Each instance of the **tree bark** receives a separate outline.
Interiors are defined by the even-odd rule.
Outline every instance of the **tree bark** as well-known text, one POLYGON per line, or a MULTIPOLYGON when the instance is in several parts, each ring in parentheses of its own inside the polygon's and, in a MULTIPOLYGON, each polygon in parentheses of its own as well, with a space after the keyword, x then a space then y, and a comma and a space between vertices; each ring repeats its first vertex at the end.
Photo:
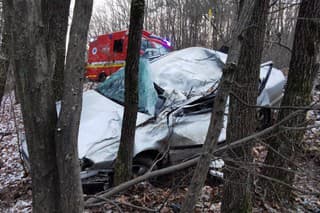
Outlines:
POLYGON ((48 37, 48 44, 47 42, 49 64, 51 69, 53 84, 53 89, 56 100, 61 100, 63 93, 64 72, 66 48, 66 40, 68 25, 70 4, 70 0, 56 0, 54 1, 50 0, 46 0, 47 2, 46 6, 47 6, 48 19, 47 22, 49 30, 48 37))
MULTIPOLYGON (((248 104, 255 105, 257 101, 258 91, 258 82, 260 70, 261 59, 263 48, 267 17, 269 4, 269 0, 255 0, 254 5, 253 14, 248 29, 244 32, 237 71, 235 77, 236 85, 233 85, 232 92, 248 104), (237 85, 242 85, 240 88, 237 85)), ((247 143, 240 147, 228 150, 226 154, 224 176, 225 180, 223 190, 223 194, 221 212, 252 212, 252 176, 247 170, 240 169, 241 163, 252 162, 251 149, 251 143, 247 143)), ((230 97, 228 125, 227 130, 227 142, 228 144, 241 138, 245 137, 254 133, 256 129, 256 109, 241 104, 232 94, 230 97)))
POLYGON ((241 37, 242 32, 249 26, 249 22, 251 19, 253 0, 248 0, 244 2, 244 4, 245 12, 240 14, 239 22, 233 33, 233 39, 231 48, 230 53, 228 57, 227 62, 223 70, 223 74, 219 84, 219 87, 215 99, 210 123, 206 139, 203 148, 203 150, 196 168, 185 200, 183 204, 181 212, 193 212, 195 205, 204 183, 209 169, 210 164, 223 124, 224 113, 227 101, 236 69, 236 65, 238 62, 242 38, 241 37))
POLYGON ((56 144, 56 148, 57 164, 59 173, 60 187, 60 208, 61 212, 69 213, 74 212, 74 213, 83 212, 83 208, 82 187, 80 179, 80 168, 78 154, 78 134, 82 102, 84 71, 83 63, 85 60, 85 55, 87 40, 88 29, 92 11, 93 0, 76 0, 74 9, 72 25, 70 31, 70 37, 64 77, 64 90, 59 117, 57 124, 55 136, 56 144))
POLYGON ((122 126, 120 144, 118 155, 115 166, 114 182, 117 185, 130 179, 132 175, 132 163, 134 142, 138 107, 138 75, 141 39, 143 23, 145 0, 132 0, 131 7, 128 48, 127 55, 125 70, 125 105, 122 126))
POLYGON ((0 62, 0 104, 1 106, 2 99, 5 91, 6 81, 9 72, 8 67, 9 69, 9 59, 10 61, 9 54, 9 35, 11 30, 9 26, 11 26, 11 25, 8 21, 10 20, 8 19, 5 20, 5 17, 8 12, 9 11, 4 11, 4 6, 5 2, 3 0, 2 3, 2 9, 1 20, 4 25, 2 35, 1 49, 0 62))
MULTIPOLYGON (((320 46, 320 26, 319 22, 320 14, 320 1, 316 0, 303 0, 301 3, 295 33, 294 42, 287 84, 284 96, 282 102, 281 106, 305 106, 310 104, 312 87, 316 71, 317 56, 319 56, 320 46)), ((286 160, 270 149, 269 148, 265 163, 275 167, 268 167, 264 169, 264 175, 280 180, 289 185, 293 185, 295 167, 292 163, 295 159, 297 153, 300 148, 300 143, 303 138, 304 131, 282 131, 270 140, 271 148, 278 151, 281 155, 286 157, 289 161, 286 160), (289 172, 281 169, 274 169, 277 167, 282 167, 293 172, 289 172)), ((292 196, 291 189, 280 184, 270 184, 264 180, 263 184, 267 198, 271 201, 278 201, 288 203, 292 196)), ((295 118, 287 122, 286 126, 292 127, 304 125, 306 117, 306 111, 295 118)), ((292 112, 292 110, 284 109, 279 111, 278 121, 292 112)))
POLYGON ((14 41, 14 54, 9 56, 14 59, 15 68, 15 76, 21 103, 29 154, 30 154, 33 206, 33 212, 58 212, 57 208, 59 200, 59 189, 55 150, 54 133, 57 117, 49 70, 46 49, 46 31, 43 24, 41 6, 39 1, 11 0, 5 0, 9 12, 12 11, 7 18, 12 21, 13 35, 12 41, 14 41))

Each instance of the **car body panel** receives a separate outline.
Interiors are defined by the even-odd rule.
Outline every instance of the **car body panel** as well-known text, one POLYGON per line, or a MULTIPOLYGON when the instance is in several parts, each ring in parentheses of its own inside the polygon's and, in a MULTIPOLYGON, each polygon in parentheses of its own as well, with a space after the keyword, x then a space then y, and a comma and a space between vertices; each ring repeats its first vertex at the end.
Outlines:
MULTIPOLYGON (((138 112, 134 149, 134 156, 145 151, 152 150, 163 152, 171 147, 201 145, 204 143, 210 121, 212 108, 216 89, 222 74, 222 69, 228 55, 215 51, 198 47, 194 47, 178 51, 172 52, 152 62, 147 70, 150 69, 152 81, 163 89, 161 96, 164 101, 159 109, 152 114, 138 112)), ((100 94, 97 91, 91 90, 84 93, 83 97, 81 118, 80 123, 78 141, 79 158, 88 158, 95 164, 99 164, 105 162, 111 162, 116 159, 120 138, 124 106, 100 94)), ((273 69, 270 63, 261 65, 260 80, 267 79, 266 83, 256 103, 262 106, 271 106, 277 103, 281 100, 285 78, 281 71, 274 68, 273 69)), ((224 125, 219 138, 220 142, 225 140, 226 136, 228 106, 226 106, 225 112, 224 125)))

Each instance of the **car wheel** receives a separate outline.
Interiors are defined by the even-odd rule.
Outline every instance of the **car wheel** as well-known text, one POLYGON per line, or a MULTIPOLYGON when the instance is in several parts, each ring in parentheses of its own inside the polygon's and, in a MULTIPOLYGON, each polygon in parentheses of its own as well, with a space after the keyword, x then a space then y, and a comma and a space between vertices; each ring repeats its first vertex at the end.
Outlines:
MULTIPOLYGON (((133 162, 132 171, 133 169, 133 175, 136 176, 140 176, 144 174, 149 171, 149 169, 153 166, 154 162, 154 160, 150 158, 146 157, 139 157, 133 160, 133 162)), ((153 170, 155 170, 157 169, 157 165, 156 164, 153 168, 153 170)))
POLYGON ((272 114, 271 109, 261 108, 263 109, 260 109, 257 113, 258 126, 258 130, 260 130, 270 127, 272 123, 272 114))
POLYGON ((105 81, 106 77, 106 74, 104 73, 100 73, 99 78, 99 82, 101 82, 105 81))

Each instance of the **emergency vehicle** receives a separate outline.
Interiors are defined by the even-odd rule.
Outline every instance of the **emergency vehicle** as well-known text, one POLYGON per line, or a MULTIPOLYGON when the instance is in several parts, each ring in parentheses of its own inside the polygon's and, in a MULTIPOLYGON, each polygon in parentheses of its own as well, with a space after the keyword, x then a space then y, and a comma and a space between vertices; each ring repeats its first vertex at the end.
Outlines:
MULTIPOLYGON (((117 71, 120 68, 124 66, 127 54, 128 38, 128 30, 101 35, 90 41, 89 46, 88 54, 88 58, 86 66, 86 71, 85 75, 89 80, 98 81, 104 81, 106 77, 117 71)), ((146 31, 142 31, 142 36, 140 54, 147 57, 151 60, 167 53, 172 50, 171 44, 167 40, 160 37, 152 34, 146 31)))

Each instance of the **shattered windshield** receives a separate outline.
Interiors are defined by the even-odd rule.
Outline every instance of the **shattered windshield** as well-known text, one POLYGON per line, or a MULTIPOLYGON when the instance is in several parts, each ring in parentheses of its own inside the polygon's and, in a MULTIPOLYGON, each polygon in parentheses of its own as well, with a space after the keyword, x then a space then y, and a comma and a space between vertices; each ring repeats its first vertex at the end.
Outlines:
MULTIPOLYGON (((155 110, 156 103, 158 99, 158 95, 154 87, 153 81, 152 81, 150 73, 150 68, 149 63, 147 59, 141 58, 139 65, 139 80, 138 84, 139 94, 139 101, 138 108, 139 112, 147 113, 153 115, 155 110)), ((99 86, 96 90, 98 92, 106 97, 111 99, 119 104, 124 105, 124 96, 125 86, 124 84, 125 72, 124 68, 122 68, 113 74, 99 86)))

